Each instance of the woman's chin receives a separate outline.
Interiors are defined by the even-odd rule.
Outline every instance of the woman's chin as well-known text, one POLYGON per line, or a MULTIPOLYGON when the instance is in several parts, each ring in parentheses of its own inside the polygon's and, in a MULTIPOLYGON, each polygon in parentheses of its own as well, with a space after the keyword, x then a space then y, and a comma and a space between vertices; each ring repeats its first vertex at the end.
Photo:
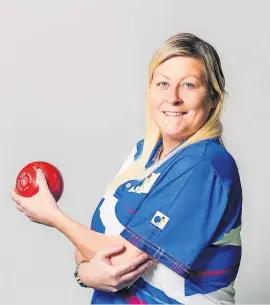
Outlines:
POLYGON ((177 132, 169 130, 163 130, 162 133, 163 138, 168 140, 181 142, 182 141, 187 137, 185 133, 180 131, 177 132))

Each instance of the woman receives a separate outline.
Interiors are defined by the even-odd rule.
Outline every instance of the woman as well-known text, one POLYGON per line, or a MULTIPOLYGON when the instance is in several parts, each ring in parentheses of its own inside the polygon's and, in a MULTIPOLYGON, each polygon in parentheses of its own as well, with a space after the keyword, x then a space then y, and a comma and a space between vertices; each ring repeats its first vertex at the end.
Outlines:
POLYGON ((169 303, 196 304, 234 304, 234 290, 233 285, 239 268, 241 256, 241 244, 240 233, 241 225, 242 191, 237 165, 222 143, 222 127, 220 121, 225 91, 225 82, 218 54, 211 45, 192 34, 180 33, 169 38, 155 54, 150 64, 146 108, 146 131, 145 138, 137 143, 97 207, 92 220, 91 230, 75 222, 59 210, 48 188, 43 174, 38 170, 40 190, 34 197, 26 199, 18 196, 13 189, 12 195, 17 204, 18 209, 26 214, 31 220, 55 227, 66 235, 76 245, 76 260, 78 264, 76 276, 82 285, 95 288, 92 303, 169 303))

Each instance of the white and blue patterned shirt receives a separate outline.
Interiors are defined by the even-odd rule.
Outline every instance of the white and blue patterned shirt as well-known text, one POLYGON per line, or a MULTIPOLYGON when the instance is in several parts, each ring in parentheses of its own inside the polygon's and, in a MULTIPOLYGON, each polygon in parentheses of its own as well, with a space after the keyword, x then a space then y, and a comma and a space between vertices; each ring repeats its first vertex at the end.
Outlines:
MULTIPOLYGON (((124 183, 115 190, 107 192, 98 205, 92 218, 91 229, 101 233, 113 235, 120 235, 134 245, 155 259, 155 263, 128 289, 124 289, 115 293, 95 290, 91 304, 172 304, 234 304, 234 290, 233 285, 238 272, 241 258, 241 240, 240 236, 242 205, 242 190, 237 166, 233 158, 221 144, 217 137, 192 144, 177 153, 166 161, 144 180, 131 180, 124 183)), ((119 174, 130 165, 135 162, 142 152, 144 141, 140 140, 136 145, 120 170, 119 174)), ((162 144, 161 139, 155 147, 145 167, 151 166, 162 144)))

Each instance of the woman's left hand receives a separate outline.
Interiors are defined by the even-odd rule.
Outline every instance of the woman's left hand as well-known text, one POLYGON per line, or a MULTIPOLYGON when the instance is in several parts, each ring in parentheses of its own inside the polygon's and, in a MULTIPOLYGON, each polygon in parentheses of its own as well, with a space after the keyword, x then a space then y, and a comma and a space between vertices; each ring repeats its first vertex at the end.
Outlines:
POLYGON ((143 252, 136 257, 130 259, 129 263, 124 263, 117 265, 113 265, 111 262, 111 257, 118 255, 123 251, 124 245, 118 244, 109 246, 95 254, 88 263, 82 264, 79 269, 79 277, 84 284, 88 287, 104 291, 115 292, 132 285, 135 281, 139 279, 146 270, 152 265, 153 265, 154 261, 149 255, 143 252))
POLYGON ((40 169, 36 169, 37 175, 37 183, 39 187, 38 193, 31 197, 23 197, 19 195, 13 187, 11 194, 13 201, 15 201, 17 209, 28 217, 31 221, 53 227, 54 226, 54 222, 56 215, 60 212, 57 204, 48 186, 46 178, 42 170, 40 169))

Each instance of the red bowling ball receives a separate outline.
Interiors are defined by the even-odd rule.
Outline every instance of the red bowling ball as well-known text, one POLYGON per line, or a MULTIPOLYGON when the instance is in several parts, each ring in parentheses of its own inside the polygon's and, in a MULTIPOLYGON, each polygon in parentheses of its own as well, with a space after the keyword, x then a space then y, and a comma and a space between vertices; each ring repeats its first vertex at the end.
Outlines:
POLYGON ((16 180, 16 191, 20 196, 27 197, 31 197, 37 193, 40 188, 36 182, 36 169, 41 169, 44 173, 50 190, 56 201, 60 199, 62 195, 64 186, 63 178, 59 170, 53 165, 49 163, 42 161, 35 161, 37 162, 32 162, 26 165, 19 173, 16 180))

